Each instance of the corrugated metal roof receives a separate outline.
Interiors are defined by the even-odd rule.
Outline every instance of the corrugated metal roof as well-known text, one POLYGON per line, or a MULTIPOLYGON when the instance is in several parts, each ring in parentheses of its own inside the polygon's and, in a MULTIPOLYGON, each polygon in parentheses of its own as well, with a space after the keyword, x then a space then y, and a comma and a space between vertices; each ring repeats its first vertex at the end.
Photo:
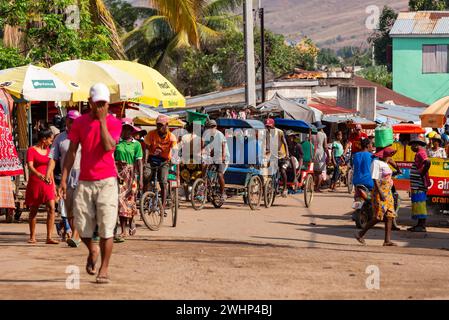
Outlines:
POLYGON ((404 35, 411 34, 413 31, 415 23, 415 20, 411 19, 405 19, 401 20, 397 19, 390 32, 390 35, 404 35))
POLYGON ((449 35, 449 11, 422 11, 418 12, 403 12, 399 13, 398 17, 390 32, 390 36, 408 36, 406 35, 414 36, 430 35, 437 36, 444 36, 449 35))

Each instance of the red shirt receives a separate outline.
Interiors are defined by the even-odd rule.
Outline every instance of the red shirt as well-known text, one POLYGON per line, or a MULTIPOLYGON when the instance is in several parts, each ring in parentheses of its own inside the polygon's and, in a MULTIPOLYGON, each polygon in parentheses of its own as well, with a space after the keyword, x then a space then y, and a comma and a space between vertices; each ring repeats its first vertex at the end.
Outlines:
POLYGON ((361 145, 361 141, 368 138, 368 135, 365 133, 361 132, 358 134, 354 134, 356 133, 351 134, 349 138, 349 142, 351 143, 351 150, 352 154, 354 154, 361 151, 362 150, 361 145))
MULTIPOLYGON (((75 120, 69 133, 68 138, 72 143, 81 143, 81 153, 80 176, 80 181, 95 181, 102 180, 113 177, 117 177, 117 172, 114 159, 114 149, 106 152, 101 141, 100 121, 91 117, 90 112, 75 120)), ((112 138, 118 143, 120 138, 122 127, 121 121, 111 115, 107 115, 106 121, 108 130, 112 138)))

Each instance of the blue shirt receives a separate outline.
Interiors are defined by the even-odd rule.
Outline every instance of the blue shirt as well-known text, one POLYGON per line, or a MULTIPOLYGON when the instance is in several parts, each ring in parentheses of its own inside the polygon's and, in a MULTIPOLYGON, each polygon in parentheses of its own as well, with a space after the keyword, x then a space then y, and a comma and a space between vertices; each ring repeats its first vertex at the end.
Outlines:
POLYGON ((371 176, 371 166, 373 159, 373 155, 370 153, 365 151, 363 152, 359 152, 353 155, 353 183, 356 187, 356 185, 362 185, 366 186, 370 191, 374 186, 374 182, 371 176))

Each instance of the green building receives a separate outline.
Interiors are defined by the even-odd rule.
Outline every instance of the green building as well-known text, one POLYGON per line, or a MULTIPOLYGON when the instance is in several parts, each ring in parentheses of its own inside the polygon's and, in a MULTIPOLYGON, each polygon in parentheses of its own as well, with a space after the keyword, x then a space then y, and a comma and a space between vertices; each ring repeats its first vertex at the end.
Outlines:
POLYGON ((390 35, 393 40, 393 90, 408 97, 427 104, 431 104, 442 97, 449 96, 449 61, 448 57, 449 47, 449 12, 441 12, 422 11, 418 12, 401 12, 391 30, 390 35))

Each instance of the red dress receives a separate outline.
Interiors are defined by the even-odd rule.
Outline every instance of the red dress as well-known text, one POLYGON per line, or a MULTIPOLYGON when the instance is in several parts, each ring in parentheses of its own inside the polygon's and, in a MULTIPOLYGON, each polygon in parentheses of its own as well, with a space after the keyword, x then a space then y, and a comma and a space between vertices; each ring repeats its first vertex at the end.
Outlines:
MULTIPOLYGON (((55 199, 55 187, 53 183, 49 184, 42 180, 37 176, 30 172, 30 177, 27 186, 25 198, 25 202, 27 206, 32 207, 36 207, 55 199)), ((47 149, 46 155, 41 155, 34 147, 30 147, 27 152, 27 162, 33 161, 34 167, 37 171, 45 176, 50 159, 48 155, 49 155, 50 149, 47 149)))

